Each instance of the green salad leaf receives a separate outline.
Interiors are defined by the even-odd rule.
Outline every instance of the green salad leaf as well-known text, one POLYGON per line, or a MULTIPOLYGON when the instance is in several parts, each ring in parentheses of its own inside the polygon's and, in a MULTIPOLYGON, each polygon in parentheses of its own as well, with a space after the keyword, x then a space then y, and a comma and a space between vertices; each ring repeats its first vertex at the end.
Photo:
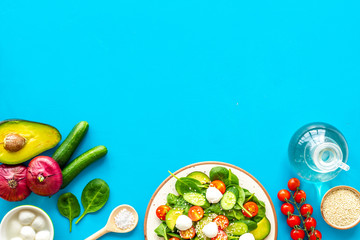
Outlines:
POLYGON ((168 240, 167 234, 169 234, 167 233, 171 231, 170 230, 167 226, 165 222, 163 222, 155 229, 155 233, 160 237, 164 237, 165 240, 168 240))
POLYGON ((61 195, 58 200, 57 205, 59 211, 61 215, 69 219, 70 225, 70 233, 72 230, 72 220, 80 215, 80 205, 78 200, 75 195, 69 192, 61 195))

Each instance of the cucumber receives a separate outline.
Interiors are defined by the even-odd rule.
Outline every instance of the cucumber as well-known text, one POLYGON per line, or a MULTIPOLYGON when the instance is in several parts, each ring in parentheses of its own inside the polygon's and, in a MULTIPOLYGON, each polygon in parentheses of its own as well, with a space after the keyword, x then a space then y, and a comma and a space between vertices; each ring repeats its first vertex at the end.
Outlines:
POLYGON ((186 194, 185 192, 183 196, 184 200, 193 205, 203 207, 201 208, 206 208, 210 206, 210 204, 206 199, 206 198, 203 194, 199 193, 191 192, 187 192, 186 194))
POLYGON ((63 179, 63 183, 62 184, 61 189, 65 188, 76 176, 88 166, 92 163, 99 159, 107 154, 107 148, 104 146, 100 145, 93 148, 82 154, 75 159, 62 170, 63 179))
POLYGON ((240 236, 248 232, 248 227, 245 223, 241 222, 237 222, 230 224, 226 229, 226 233, 230 235, 235 235, 240 236))
POLYGON ((233 208, 235 205, 239 196, 239 192, 237 188, 235 187, 229 187, 224 194, 222 198, 220 203, 222 208, 225 210, 229 210, 233 208))
POLYGON ((175 231, 174 230, 176 223, 177 218, 182 215, 184 210, 176 208, 172 209, 170 209, 168 213, 166 215, 165 220, 166 224, 169 228, 171 231, 175 231))
POLYGON ((67 137, 57 149, 55 152, 52 157, 55 161, 57 161, 60 167, 63 168, 70 159, 72 155, 76 149, 87 132, 89 125, 86 121, 81 121, 73 127, 73 128, 67 137))

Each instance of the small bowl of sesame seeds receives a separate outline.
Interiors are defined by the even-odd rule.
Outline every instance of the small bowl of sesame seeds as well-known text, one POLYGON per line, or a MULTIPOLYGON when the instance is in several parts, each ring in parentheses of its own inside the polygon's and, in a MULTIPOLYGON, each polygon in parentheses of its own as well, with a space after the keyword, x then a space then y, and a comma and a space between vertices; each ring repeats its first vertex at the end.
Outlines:
POLYGON ((321 212, 322 216, 326 223, 332 227, 337 229, 344 230, 352 228, 356 226, 360 221, 360 192, 352 187, 346 186, 337 186, 327 191, 322 200, 321 205, 321 212))

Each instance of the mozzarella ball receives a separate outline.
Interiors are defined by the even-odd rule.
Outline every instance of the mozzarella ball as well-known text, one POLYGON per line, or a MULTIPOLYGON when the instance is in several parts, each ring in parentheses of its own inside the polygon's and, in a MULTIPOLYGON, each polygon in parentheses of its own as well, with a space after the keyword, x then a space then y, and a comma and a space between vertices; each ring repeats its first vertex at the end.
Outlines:
POLYGON ((31 226, 35 231, 39 231, 43 229, 44 229, 45 225, 45 219, 44 221, 43 217, 39 216, 37 216, 32 223, 31 226))
POLYGON ((211 222, 209 223, 203 227, 202 231, 206 237, 207 236, 209 238, 213 238, 217 236, 218 232, 219 232, 217 224, 215 222, 211 222))
POLYGON ((9 224, 9 228, 8 226, 7 230, 9 234, 9 236, 18 236, 19 233, 22 227, 23 227, 18 220, 13 219, 9 224))
POLYGON ((218 203, 221 199, 223 195, 217 188, 213 187, 209 187, 206 192, 206 196, 207 200, 211 203, 218 203))
POLYGON ((178 217, 176 221, 176 227, 177 229, 182 231, 187 230, 192 227, 192 221, 189 217, 185 215, 182 215, 178 217))
POLYGON ((33 228, 29 226, 25 226, 21 228, 20 234, 23 239, 24 240, 34 240, 35 238, 36 233, 35 232, 33 228))
POLYGON ((241 235, 239 239, 240 240, 255 240, 255 238, 252 233, 246 233, 242 235, 241 235))
POLYGON ((30 225, 33 221, 35 218, 35 214, 33 212, 26 210, 22 211, 21 211, 19 215, 19 220, 22 225, 30 225))
POLYGON ((24 240, 22 238, 18 237, 14 237, 14 238, 9 239, 11 240, 24 240))
POLYGON ((50 232, 46 230, 42 231, 40 231, 36 234, 35 239, 36 240, 50 240, 50 232))

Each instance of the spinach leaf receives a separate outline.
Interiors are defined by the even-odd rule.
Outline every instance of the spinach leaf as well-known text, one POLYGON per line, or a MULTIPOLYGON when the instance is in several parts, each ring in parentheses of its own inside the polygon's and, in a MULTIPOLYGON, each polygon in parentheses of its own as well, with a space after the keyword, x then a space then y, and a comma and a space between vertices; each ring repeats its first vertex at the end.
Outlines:
POLYGON ((72 220, 80 215, 80 205, 78 200, 75 195, 71 194, 73 193, 68 192, 61 195, 58 200, 57 205, 59 211, 61 215, 69 219, 70 225, 70 231, 69 229, 70 233, 72 229, 72 220))
POLYGON ((255 221, 244 219, 245 220, 241 220, 239 221, 245 223, 248 227, 248 232, 250 232, 256 229, 257 227, 257 223, 255 221))
POLYGON ((188 192, 196 192, 200 193, 202 184, 198 180, 190 178, 184 177, 177 179, 175 186, 177 192, 181 195, 188 192))
POLYGON ((255 217, 251 218, 256 222, 259 222, 264 218, 266 214, 265 213, 265 207, 259 204, 258 205, 258 213, 255 217))
POLYGON ((181 237, 180 235, 175 233, 169 232, 168 235, 172 237, 177 237, 175 238, 184 239, 182 238, 181 237))
POLYGON ((211 181, 218 180, 220 180, 224 182, 225 184, 225 180, 229 178, 229 171, 225 167, 217 166, 218 167, 214 167, 210 170, 210 174, 209 174, 211 181))
POLYGON ((167 234, 169 234, 167 233, 171 231, 170 230, 167 226, 165 222, 163 222, 154 230, 156 234, 160 237, 164 237, 165 240, 168 240, 167 234))
POLYGON ((229 220, 234 221, 245 219, 245 216, 242 214, 241 210, 236 210, 232 209, 232 210, 225 211, 225 215, 229 220))
POLYGON ((224 212, 221 207, 220 202, 216 204, 212 204, 209 208, 205 209, 205 214, 209 214, 214 213, 218 215, 224 215, 224 212))
POLYGON ((229 172, 227 180, 226 178, 224 182, 226 186, 233 185, 239 185, 239 180, 237 176, 231 172, 230 168, 228 171, 229 171, 229 172))
POLYGON ((84 208, 84 212, 76 222, 75 224, 76 224, 88 213, 90 213, 95 212, 99 210, 105 205, 108 200, 110 191, 110 189, 108 185, 104 180, 100 179, 94 179, 87 184, 83 190, 81 198, 81 201, 84 208))
POLYGON ((174 195, 176 194, 169 193, 167 197, 167 203, 168 203, 170 207, 174 208, 174 207, 176 204, 178 200, 179 196, 174 195))

